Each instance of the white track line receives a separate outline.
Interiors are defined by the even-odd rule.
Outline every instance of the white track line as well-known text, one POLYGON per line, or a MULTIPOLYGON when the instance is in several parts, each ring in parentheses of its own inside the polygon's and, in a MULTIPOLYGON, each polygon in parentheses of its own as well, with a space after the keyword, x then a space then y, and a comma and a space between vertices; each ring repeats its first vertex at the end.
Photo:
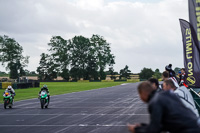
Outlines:
POLYGON ((87 116, 87 115, 92 116, 97 116, 95 115, 100 116, 131 116, 146 115, 150 115, 148 114, 89 114, 84 113, 80 114, 0 114, 0 116, 8 116, 6 115, 13 116, 33 116, 31 115, 40 116, 48 116, 48 115, 52 116, 56 115, 57 117, 60 116, 67 116, 70 115, 68 116, 74 115, 72 116, 76 115, 87 116))
MULTIPOLYGON (((49 105, 49 109, 88 109, 92 108, 93 110, 93 108, 98 109, 128 109, 143 108, 148 108, 146 107, 56 107, 52 105, 49 105)), ((25 109, 37 109, 39 108, 27 107, 23 107, 24 110, 25 109)), ((15 108, 17 109, 22 109, 22 108, 15 108)), ((16 106, 13 107, 14 109, 15 107, 16 106)))
POLYGON ((94 125, 83 124, 80 124, 76 125, 0 125, 0 127, 123 127, 128 125, 115 125, 111 124, 103 125, 98 124, 94 125))

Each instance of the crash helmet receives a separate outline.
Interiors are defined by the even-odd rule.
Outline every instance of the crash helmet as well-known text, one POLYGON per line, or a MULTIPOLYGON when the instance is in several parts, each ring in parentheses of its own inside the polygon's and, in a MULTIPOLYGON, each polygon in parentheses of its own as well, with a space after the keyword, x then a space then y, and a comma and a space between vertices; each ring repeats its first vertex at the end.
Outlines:
POLYGON ((43 88, 47 89, 47 85, 43 85, 43 88))
POLYGON ((9 85, 7 89, 10 90, 13 88, 10 86, 9 85))

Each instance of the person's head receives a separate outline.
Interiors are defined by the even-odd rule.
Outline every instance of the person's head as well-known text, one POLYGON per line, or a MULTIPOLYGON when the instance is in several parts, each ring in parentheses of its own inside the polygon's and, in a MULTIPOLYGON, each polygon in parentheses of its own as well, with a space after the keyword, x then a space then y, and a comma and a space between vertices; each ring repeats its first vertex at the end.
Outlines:
POLYGON ((182 68, 181 71, 182 74, 186 73, 185 72, 185 68, 182 68))
POLYGON ((176 88, 176 86, 175 86, 173 81, 170 79, 166 80, 163 82, 163 90, 172 90, 170 89, 175 90, 176 88))
POLYGON ((179 77, 180 76, 182 72, 180 70, 178 73, 179 77))
POLYGON ((167 71, 171 71, 172 69, 172 64, 170 64, 166 66, 165 69, 167 71))
POLYGON ((13 88, 10 86, 8 86, 7 89, 10 90, 13 88))
POLYGON ((162 74, 162 79, 165 80, 169 78, 169 72, 168 71, 164 71, 162 74))
POLYGON ((43 89, 44 87, 46 90, 47 86, 48 85, 43 85, 43 89))
POLYGON ((159 86, 159 83, 157 79, 155 78, 151 78, 147 80, 151 83, 152 87, 153 85, 154 90, 157 90, 159 86))
POLYGON ((138 92, 140 96, 141 100, 147 103, 150 95, 154 90, 154 89, 151 84, 151 83, 147 81, 143 81, 145 82, 140 83, 137 89, 138 89, 138 92))

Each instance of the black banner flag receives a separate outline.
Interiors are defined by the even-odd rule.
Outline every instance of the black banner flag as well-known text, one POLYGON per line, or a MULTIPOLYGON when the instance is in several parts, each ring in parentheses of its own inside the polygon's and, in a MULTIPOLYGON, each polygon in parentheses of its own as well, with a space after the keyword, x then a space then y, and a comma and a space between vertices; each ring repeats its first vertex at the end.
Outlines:
POLYGON ((197 45, 198 47, 198 42, 196 36, 196 34, 193 28, 190 24, 190 23, 184 20, 180 19, 181 30, 182 32, 183 41, 184 59, 184 64, 186 72, 186 78, 189 86, 194 87, 200 87, 200 55, 197 45))
POLYGON ((188 0, 189 6, 189 17, 190 23, 194 29, 195 32, 197 36, 198 42, 198 46, 200 42, 200 0, 188 0))

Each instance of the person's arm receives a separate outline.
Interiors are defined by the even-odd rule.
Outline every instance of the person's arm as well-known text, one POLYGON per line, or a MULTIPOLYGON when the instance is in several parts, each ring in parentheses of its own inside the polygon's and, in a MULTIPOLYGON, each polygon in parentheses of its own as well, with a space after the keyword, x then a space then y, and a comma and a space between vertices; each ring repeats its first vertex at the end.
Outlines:
POLYGON ((12 87, 12 92, 15 93, 15 91, 12 87))
POLYGON ((163 109, 162 104, 158 102, 154 103, 150 103, 149 107, 150 117, 150 121, 149 125, 145 126, 140 126, 135 128, 135 133, 159 133, 161 132, 163 127, 161 121, 162 121, 163 109))

